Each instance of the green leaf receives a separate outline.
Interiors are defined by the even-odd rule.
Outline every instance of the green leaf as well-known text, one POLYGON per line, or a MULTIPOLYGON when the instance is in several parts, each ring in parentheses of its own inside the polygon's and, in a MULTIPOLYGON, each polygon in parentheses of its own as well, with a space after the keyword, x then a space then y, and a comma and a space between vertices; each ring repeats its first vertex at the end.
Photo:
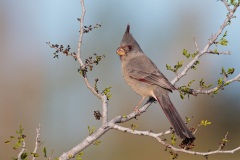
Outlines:
POLYGON ((39 157, 39 154, 37 153, 30 153, 34 156, 32 157, 39 157))
POLYGON ((213 53, 214 51, 214 54, 218 54, 219 53, 217 49, 214 49, 213 53))
POLYGON ((198 56, 199 51, 196 52, 192 54, 192 58, 196 57, 197 54, 198 56))
POLYGON ((212 123, 207 120, 202 120, 200 124, 202 126, 206 126, 211 124, 212 123))
POLYGON ((200 83, 200 87, 205 88, 209 88, 213 85, 212 84, 208 85, 207 86, 203 80, 202 78, 199 83, 200 83))
POLYGON ((219 40, 218 43, 219 44, 223 46, 227 46, 228 44, 228 42, 226 38, 223 38, 219 40))
POLYGON ((9 140, 7 141, 3 142, 7 144, 8 144, 12 141, 9 140))
POLYGON ((83 157, 84 152, 80 152, 76 157, 77 160, 82 160, 82 155, 83 157))
POLYGON ((171 143, 173 146, 176 142, 176 138, 177 139, 174 133, 171 135, 171 143))
POLYGON ((183 94, 181 92, 180 95, 181 99, 184 99, 185 98, 183 94))
POLYGON ((178 61, 176 65, 174 66, 174 70, 172 70, 176 73, 180 67, 181 68, 183 65, 183 61, 178 61))
POLYGON ((27 158, 28 154, 25 152, 21 154, 21 160, 25 160, 27 158))
POLYGON ((111 96, 110 91, 111 87, 108 87, 104 89, 102 93, 106 95, 108 100, 110 99, 112 95, 111 96))
POLYGON ((92 129, 89 125, 88 127, 89 135, 90 135, 95 132, 95 127, 92 127, 92 129))
POLYGON ((47 151, 45 146, 43 149, 44 157, 47 157, 47 151))
POLYGON ((95 140, 92 144, 97 146, 102 142, 100 140, 95 140))
POLYGON ((174 71, 173 70, 170 65, 166 64, 167 71, 168 70, 174 71))
POLYGON ((234 68, 228 68, 227 74, 228 73, 229 74, 233 74, 235 70, 234 68))
POLYGON ((224 79, 220 78, 218 80, 218 85, 221 86, 223 85, 223 80, 224 79))
POLYGON ((191 86, 194 81, 195 83, 195 80, 191 80, 188 84, 187 86, 190 87, 191 86))
POLYGON ((227 31, 226 30, 223 36, 224 37, 228 36, 227 35, 227 31))
POLYGON ((191 57, 190 56, 190 52, 189 54, 188 51, 185 49, 183 49, 183 55, 187 58, 191 57))
POLYGON ((191 118, 185 117, 186 118, 186 122, 189 123, 191 120, 191 118))

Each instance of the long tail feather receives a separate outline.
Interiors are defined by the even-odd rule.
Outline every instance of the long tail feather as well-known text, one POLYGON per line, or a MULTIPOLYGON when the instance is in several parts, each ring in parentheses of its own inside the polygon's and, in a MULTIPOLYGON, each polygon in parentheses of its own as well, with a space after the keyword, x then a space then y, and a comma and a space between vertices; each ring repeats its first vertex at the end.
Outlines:
POLYGON ((178 136, 182 139, 190 139, 194 140, 195 139, 192 133, 188 128, 185 123, 180 116, 178 112, 174 106, 173 105, 168 95, 168 93, 167 91, 163 93, 160 94, 162 95, 156 95, 157 100, 162 108, 164 112, 171 124, 174 129, 175 132, 177 136, 178 136))

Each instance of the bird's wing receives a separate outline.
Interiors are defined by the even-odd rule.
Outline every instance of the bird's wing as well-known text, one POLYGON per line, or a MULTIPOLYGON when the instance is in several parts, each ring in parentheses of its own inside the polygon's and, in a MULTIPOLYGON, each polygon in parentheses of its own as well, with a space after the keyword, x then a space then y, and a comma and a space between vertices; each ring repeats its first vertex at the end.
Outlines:
POLYGON ((147 56, 143 55, 142 56, 138 56, 129 60, 128 65, 127 63, 126 68, 128 72, 130 77, 138 80, 142 82, 148 83, 153 85, 157 85, 170 91, 175 90, 175 88, 167 79, 158 69, 156 66, 147 56))

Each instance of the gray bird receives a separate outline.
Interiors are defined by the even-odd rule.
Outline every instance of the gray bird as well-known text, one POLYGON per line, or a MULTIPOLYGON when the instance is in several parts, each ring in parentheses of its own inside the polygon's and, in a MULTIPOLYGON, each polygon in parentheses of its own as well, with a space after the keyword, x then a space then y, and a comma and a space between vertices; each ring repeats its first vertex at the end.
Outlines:
POLYGON ((176 135, 183 139, 187 140, 187 144, 190 140, 191 142, 195 139, 192 133, 188 128, 173 105, 169 97, 168 93, 176 89, 168 80, 159 70, 153 62, 146 56, 142 50, 139 45, 133 37, 130 32, 130 26, 128 24, 119 47, 116 52, 120 57, 122 68, 122 73, 125 80, 130 87, 138 94, 142 96, 142 99, 133 110, 136 110, 145 98, 152 97, 156 99, 160 105, 175 131, 176 135))

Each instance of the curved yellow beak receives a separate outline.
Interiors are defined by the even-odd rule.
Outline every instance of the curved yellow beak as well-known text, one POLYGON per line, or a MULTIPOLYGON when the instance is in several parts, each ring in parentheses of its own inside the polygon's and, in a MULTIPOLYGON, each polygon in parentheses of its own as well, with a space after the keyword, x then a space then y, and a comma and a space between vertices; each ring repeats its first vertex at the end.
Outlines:
POLYGON ((119 47, 116 52, 117 54, 121 56, 125 55, 125 50, 123 48, 119 47))

